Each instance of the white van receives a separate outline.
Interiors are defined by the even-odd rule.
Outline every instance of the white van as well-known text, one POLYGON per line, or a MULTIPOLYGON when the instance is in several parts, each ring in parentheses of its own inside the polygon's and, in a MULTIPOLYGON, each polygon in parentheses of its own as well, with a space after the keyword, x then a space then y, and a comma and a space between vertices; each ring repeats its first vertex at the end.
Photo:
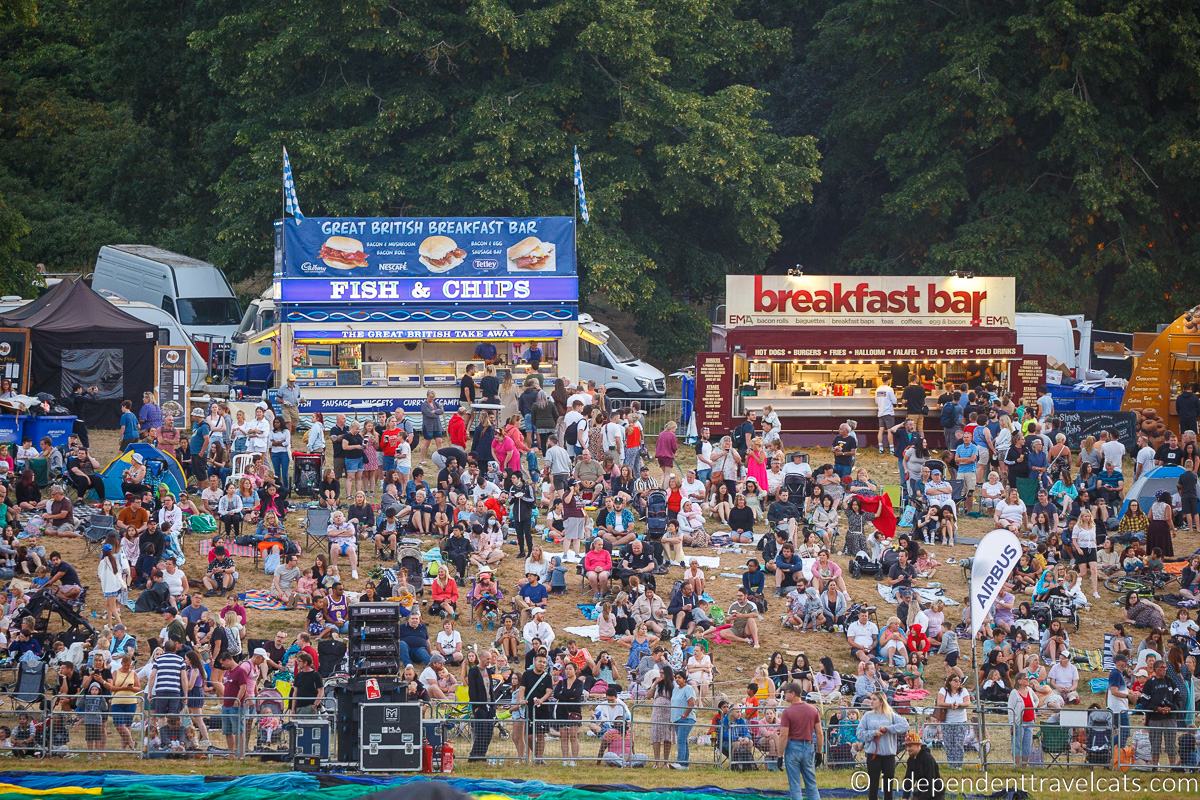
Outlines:
POLYGON ((580 314, 579 319, 579 370, 581 380, 594 381, 597 387, 605 386, 609 397, 660 398, 665 395, 665 375, 658 369, 636 357, 609 327, 595 321, 590 315, 580 314))
POLYGON ((1067 315, 1063 316, 1039 313, 1017 313, 1016 318, 1017 341, 1026 355, 1044 355, 1056 362, 1066 365, 1073 376, 1083 380, 1090 366, 1092 323, 1082 315, 1067 315))
POLYGON ((92 278, 92 286, 96 291, 107 290, 128 300, 147 303, 161 309, 176 319, 190 336, 208 336, 227 341, 232 337, 241 319, 241 310, 233 290, 221 270, 212 264, 149 245, 131 244, 101 246, 92 278))

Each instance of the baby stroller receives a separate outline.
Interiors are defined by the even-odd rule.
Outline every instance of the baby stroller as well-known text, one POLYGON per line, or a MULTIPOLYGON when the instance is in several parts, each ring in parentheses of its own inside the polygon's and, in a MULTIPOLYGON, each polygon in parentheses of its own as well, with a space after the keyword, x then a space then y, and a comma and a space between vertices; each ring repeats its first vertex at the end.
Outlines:
POLYGON ((870 576, 878 576, 882 571, 882 564, 878 561, 872 561, 869 557, 866 552, 859 550, 849 562, 849 571, 852 578, 860 578, 865 575, 870 576))
POLYGON ((663 554, 661 540, 665 532, 669 515, 667 493, 662 490, 653 490, 647 495, 646 506, 646 542, 651 548, 652 554, 658 562, 662 564, 663 554))
POLYGON ((292 452, 294 468, 293 488, 298 495, 311 498, 317 496, 323 463, 323 453, 292 452))
POLYGON ((810 491, 810 481, 803 475, 795 473, 785 475, 783 483, 783 487, 787 489, 789 493, 791 502, 795 503, 798 501, 803 503, 803 499, 809 495, 810 491))
POLYGON ((397 554, 398 565, 407 571, 410 580, 418 596, 423 594, 424 580, 424 569, 420 551, 418 547, 405 544, 399 547, 397 554))
POLYGON ((273 687, 262 689, 255 701, 255 715, 254 728, 256 732, 255 750, 287 752, 288 746, 287 738, 283 734, 283 725, 284 701, 280 693, 273 687))

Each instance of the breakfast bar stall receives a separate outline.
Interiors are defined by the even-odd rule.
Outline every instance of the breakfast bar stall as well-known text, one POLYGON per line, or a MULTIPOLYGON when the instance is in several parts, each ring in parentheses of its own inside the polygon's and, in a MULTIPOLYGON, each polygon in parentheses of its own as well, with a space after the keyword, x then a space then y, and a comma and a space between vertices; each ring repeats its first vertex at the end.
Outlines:
POLYGON ((543 382, 578 378, 578 283, 576 270, 574 220, 568 217, 532 218, 310 218, 285 220, 275 266, 281 312, 280 352, 290 354, 290 370, 303 394, 300 412, 367 414, 382 410, 417 411, 429 390, 445 401, 447 410, 457 407, 459 379, 473 363, 479 379, 486 364, 494 365, 500 378, 510 373, 518 385, 535 372, 543 382))
POLYGON ((728 430, 748 411, 761 412, 768 404, 780 418, 783 438, 788 445, 828 444, 839 423, 855 420, 860 447, 877 445, 876 388, 888 380, 897 396, 895 418, 898 423, 907 413, 901 393, 914 375, 927 390, 924 426, 931 447, 944 447, 937 400, 946 381, 1011 393, 1017 402, 1032 399, 1045 377, 1045 359, 1023 356, 1015 331, 1015 285, 1012 277, 840 276, 794 275, 727 275, 725 324, 714 326, 710 352, 699 354, 696 371, 697 424, 714 434, 728 430))

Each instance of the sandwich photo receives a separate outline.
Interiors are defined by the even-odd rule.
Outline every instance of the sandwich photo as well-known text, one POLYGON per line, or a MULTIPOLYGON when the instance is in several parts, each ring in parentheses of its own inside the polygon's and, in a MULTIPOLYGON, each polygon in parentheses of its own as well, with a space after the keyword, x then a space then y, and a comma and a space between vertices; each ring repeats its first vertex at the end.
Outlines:
POLYGON ((508 248, 509 271, 517 270, 526 271, 549 271, 555 269, 554 252, 554 245, 543 241, 535 237, 527 237, 508 248))
POLYGON ((440 273, 449 271, 462 263, 467 253, 458 246, 454 240, 445 236, 436 235, 428 237, 421 243, 419 250, 419 261, 423 264, 432 272, 440 273))
POLYGON ((350 269, 358 267, 364 267, 368 265, 362 242, 353 238, 341 236, 331 236, 326 240, 319 253, 318 258, 331 268, 340 269, 350 269))

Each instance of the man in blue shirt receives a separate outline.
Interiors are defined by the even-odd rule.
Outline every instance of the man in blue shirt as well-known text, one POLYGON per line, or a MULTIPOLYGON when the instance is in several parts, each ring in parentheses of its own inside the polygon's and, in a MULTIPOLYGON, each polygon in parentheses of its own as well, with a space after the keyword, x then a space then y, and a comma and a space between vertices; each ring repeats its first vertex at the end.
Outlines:
POLYGON ((527 581, 519 590, 516 605, 524 620, 524 614, 530 613, 534 607, 546 608, 549 591, 546 586, 541 584, 539 574, 531 572, 526 575, 527 581))
POLYGON ((976 517, 978 513, 972 511, 973 502, 977 481, 977 467, 981 454, 981 448, 972 441, 959 442, 954 451, 954 458, 957 468, 957 478, 963 481, 964 493, 964 505, 965 511, 976 517))
POLYGON ((1119 747, 1124 746, 1129 735, 1130 721, 1130 692, 1124 671, 1127 667, 1128 660, 1126 653, 1119 653, 1113 656, 1113 668, 1110 672, 1108 680, 1107 707, 1113 716, 1118 728, 1117 741, 1119 747))
POLYGON ((783 545, 776 557, 773 568, 778 596, 784 596, 787 589, 795 585, 796 578, 802 574, 803 564, 801 559, 795 554, 793 545, 789 542, 783 545))
POLYGON ((204 483, 207 479, 207 463, 206 458, 211 430, 205 418, 203 410, 196 408, 192 410, 192 425, 188 448, 189 452, 189 468, 198 483, 204 483))
POLYGON ((122 432, 120 446, 122 453, 128 445, 135 442, 140 439, 138 418, 132 411, 132 402, 128 400, 123 400, 121 404, 122 412, 120 418, 120 425, 122 432))
POLYGON ((1106 462, 1103 468, 1096 476, 1098 490, 1111 506, 1119 507, 1124 487, 1123 473, 1110 462, 1106 462))

